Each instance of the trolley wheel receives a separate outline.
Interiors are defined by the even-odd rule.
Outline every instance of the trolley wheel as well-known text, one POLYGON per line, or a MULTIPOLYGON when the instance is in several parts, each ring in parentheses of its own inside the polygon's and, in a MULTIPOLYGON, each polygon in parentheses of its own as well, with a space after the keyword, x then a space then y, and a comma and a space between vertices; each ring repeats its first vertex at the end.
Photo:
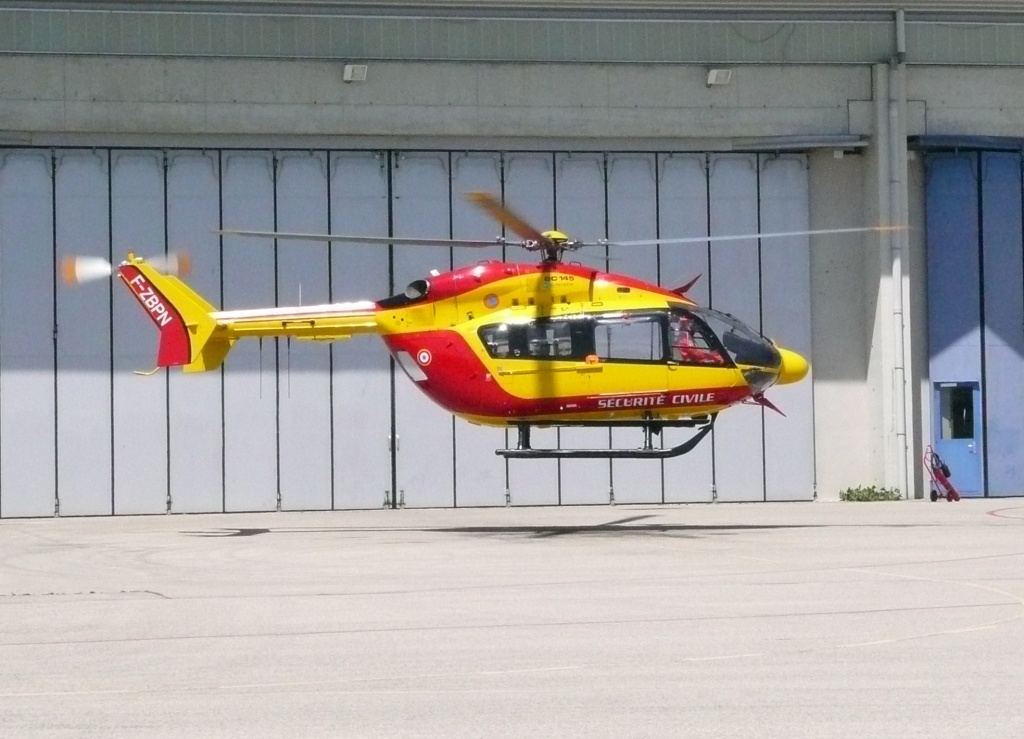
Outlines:
POLYGON ((936 502, 938 498, 939 497, 937 492, 933 489, 932 489, 930 493, 930 498, 932 502, 936 502))

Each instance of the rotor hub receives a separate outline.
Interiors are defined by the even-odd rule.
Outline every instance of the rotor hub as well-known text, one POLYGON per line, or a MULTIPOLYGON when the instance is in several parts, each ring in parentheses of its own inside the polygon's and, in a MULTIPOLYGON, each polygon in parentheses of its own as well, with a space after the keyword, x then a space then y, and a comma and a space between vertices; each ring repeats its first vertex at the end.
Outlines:
POLYGON ((550 241, 557 244, 563 244, 569 241, 568 236, 562 232, 555 230, 542 231, 542 236, 543 236, 550 241))

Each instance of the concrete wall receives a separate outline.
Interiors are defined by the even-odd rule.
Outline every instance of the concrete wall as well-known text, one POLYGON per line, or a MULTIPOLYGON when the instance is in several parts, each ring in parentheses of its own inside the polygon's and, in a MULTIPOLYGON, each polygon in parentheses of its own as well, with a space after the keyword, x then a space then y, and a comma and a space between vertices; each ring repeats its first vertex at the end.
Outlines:
POLYGON ((910 132, 938 135, 976 135, 1020 137, 1024 134, 1024 68, 927 66, 908 66, 907 95, 909 101, 921 101, 926 114, 925 130, 910 132))
MULTIPOLYGON (((46 137, 58 134, 105 134, 159 136, 291 136, 366 137, 441 137, 517 139, 583 137, 641 141, 650 138, 716 140, 745 137, 871 134, 871 67, 847 65, 736 66, 729 86, 706 87, 706 65, 659 64, 535 64, 447 62, 372 62, 365 83, 343 83, 341 64, 330 61, 258 60, 31 55, 0 55, 0 135, 46 137)), ((1017 67, 910 66, 907 71, 908 133, 1020 136, 1024 117, 1024 69, 1017 67)))
MULTIPOLYGON (((876 483, 882 475, 877 446, 880 418, 873 395, 869 372, 872 345, 870 331, 874 310, 874 290, 867 289, 869 280, 865 254, 871 239, 862 235, 811 237, 811 265, 815 427, 816 477, 819 498, 838 499, 839 491, 852 486, 876 483)), ((867 162, 863 155, 849 155, 837 160, 830 151, 816 153, 810 159, 810 229, 820 229, 860 222, 864 194, 863 180, 867 162)))
POLYGON ((694 65, 542 64, 393 62, 370 63, 366 82, 343 83, 342 65, 333 62, 42 56, 0 56, 0 129, 44 139, 55 134, 112 134, 186 136, 241 135, 360 137, 397 136, 479 138, 617 138, 642 143, 644 139, 709 139, 849 133, 848 100, 870 98, 870 71, 862 67, 816 66, 751 66, 737 69, 729 86, 706 87, 706 67, 694 65))

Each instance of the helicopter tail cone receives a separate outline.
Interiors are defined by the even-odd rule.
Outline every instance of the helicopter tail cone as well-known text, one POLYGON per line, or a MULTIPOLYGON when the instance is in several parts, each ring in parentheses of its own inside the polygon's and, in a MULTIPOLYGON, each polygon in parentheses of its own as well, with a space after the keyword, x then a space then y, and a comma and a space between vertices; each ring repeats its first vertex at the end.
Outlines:
POLYGON ((806 376, 809 370, 809 364, 803 356, 793 351, 781 348, 778 349, 782 360, 781 365, 776 383, 780 385, 798 382, 806 376))

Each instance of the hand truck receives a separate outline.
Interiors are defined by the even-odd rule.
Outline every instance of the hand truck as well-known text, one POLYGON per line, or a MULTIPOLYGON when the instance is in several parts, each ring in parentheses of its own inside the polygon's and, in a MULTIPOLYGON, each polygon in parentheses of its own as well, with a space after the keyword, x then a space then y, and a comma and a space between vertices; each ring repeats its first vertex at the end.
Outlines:
POLYGON ((930 477, 932 482, 930 497, 932 503, 942 498, 950 502, 961 500, 961 496, 951 482, 951 473, 949 467, 933 449, 931 445, 927 445, 923 457, 924 466, 930 477))

